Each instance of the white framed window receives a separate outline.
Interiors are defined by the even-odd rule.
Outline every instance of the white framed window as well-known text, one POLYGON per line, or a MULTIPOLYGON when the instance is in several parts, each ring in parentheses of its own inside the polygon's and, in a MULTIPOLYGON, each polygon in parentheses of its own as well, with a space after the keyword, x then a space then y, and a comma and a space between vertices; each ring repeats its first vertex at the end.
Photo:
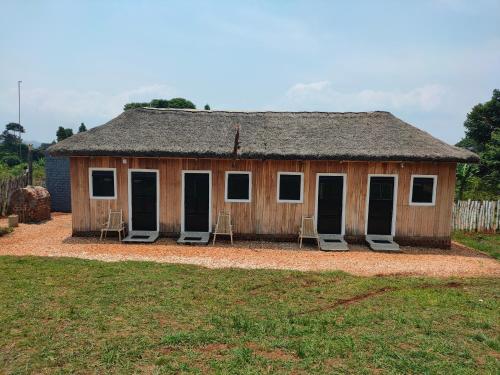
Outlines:
POLYGON ((245 171, 225 171, 225 202, 242 202, 244 203, 251 202, 252 190, 252 176, 251 172, 245 171))
POLYGON ((91 199, 117 199, 116 168, 89 168, 89 194, 91 199))
POLYGON ((412 175, 411 178, 410 188, 409 203, 410 205, 421 206, 434 206, 435 204, 437 183, 437 175, 412 175))
POLYGON ((277 202, 282 203, 303 203, 304 176, 302 172, 278 172, 277 179, 277 202))

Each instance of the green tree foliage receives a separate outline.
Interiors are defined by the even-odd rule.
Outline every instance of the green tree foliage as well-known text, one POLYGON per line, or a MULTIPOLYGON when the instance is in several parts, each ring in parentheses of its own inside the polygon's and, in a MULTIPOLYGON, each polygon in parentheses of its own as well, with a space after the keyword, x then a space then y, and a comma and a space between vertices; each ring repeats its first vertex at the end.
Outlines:
POLYGON ((2 159, 2 163, 6 164, 7 166, 12 167, 21 163, 23 161, 17 155, 13 154, 9 154, 9 155, 3 157, 2 159))
POLYGON ((124 109, 124 111, 131 109, 138 108, 149 107, 150 105, 150 103, 142 102, 131 102, 133 103, 129 103, 125 104, 124 109))
POLYGON ((500 196, 500 90, 494 90, 491 100, 474 106, 464 123, 465 129, 465 137, 456 145, 468 149, 478 153, 481 159, 479 165, 463 165, 459 164, 457 168, 457 199, 498 199, 500 196))
POLYGON ((87 131, 87 129, 84 123, 82 122, 78 129, 78 133, 81 133, 87 131))
POLYGON ((206 104, 204 107, 204 110, 210 110, 211 109, 209 105, 210 104, 206 104))
POLYGON ((73 130, 70 128, 64 128, 61 126, 60 125, 56 133, 57 141, 59 142, 73 135, 73 130))
POLYGON ((169 100, 163 99, 154 99, 149 103, 149 107, 156 108, 169 108, 169 100))
POLYGON ((196 106, 190 101, 183 98, 174 98, 170 100, 169 101, 169 106, 168 108, 190 109, 196 109, 196 106))
POLYGON ((190 109, 196 109, 196 106, 190 101, 186 99, 182 98, 173 98, 169 100, 165 99, 156 99, 150 100, 152 101, 148 103, 142 102, 134 102, 125 104, 124 109, 125 111, 130 109, 137 108, 147 107, 156 108, 167 108, 190 109))
MULTIPOLYGON (((5 130, 0 135, 0 179, 21 175, 27 169, 28 149, 28 145, 23 144, 20 135, 26 131, 22 126, 16 123, 10 123, 5 126, 5 130)), ((37 149, 32 150, 32 157, 35 165, 38 169, 38 174, 42 180, 43 178, 44 170, 42 166, 44 154, 43 150, 37 149)))
POLYGON ((11 122, 6 125, 6 130, 10 132, 19 133, 25 133, 25 130, 23 126, 17 123, 15 123, 11 122))
POLYGON ((7 130, 4 130, 0 135, 0 140, 6 148, 12 145, 18 145, 19 143, 19 137, 14 134, 13 134, 7 130))

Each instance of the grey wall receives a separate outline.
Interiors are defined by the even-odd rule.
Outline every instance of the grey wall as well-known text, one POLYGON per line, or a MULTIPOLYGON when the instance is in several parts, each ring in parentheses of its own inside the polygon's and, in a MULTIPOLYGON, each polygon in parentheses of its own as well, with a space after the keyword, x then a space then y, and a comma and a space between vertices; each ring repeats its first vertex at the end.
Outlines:
POLYGON ((51 205, 52 211, 67 212, 71 212, 71 198, 69 158, 63 157, 53 157, 46 154, 45 159, 46 186, 51 196, 51 205))

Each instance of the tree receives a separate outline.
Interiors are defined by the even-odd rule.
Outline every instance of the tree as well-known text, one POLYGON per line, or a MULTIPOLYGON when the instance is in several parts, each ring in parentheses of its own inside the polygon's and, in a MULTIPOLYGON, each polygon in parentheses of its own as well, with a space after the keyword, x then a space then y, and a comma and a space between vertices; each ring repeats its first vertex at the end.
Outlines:
POLYGON ((149 107, 150 103, 140 102, 142 103, 136 103, 132 102, 134 103, 128 103, 124 105, 124 111, 131 109, 138 108, 149 107))
POLYGON ((6 129, 0 135, 0 139, 5 147, 8 148, 9 148, 13 145, 17 145, 19 142, 19 138, 15 135, 11 133, 6 129))
POLYGON ((50 143, 41 143, 41 144, 39 148, 40 151, 44 151, 50 147, 50 146, 55 144, 56 142, 55 140, 50 143))
POLYGON ((475 152, 481 152, 485 150, 486 144, 490 142, 492 134, 495 130, 500 129, 500 90, 496 89, 493 92, 492 98, 488 102, 477 104, 468 115, 464 125, 466 129, 464 141, 469 142, 475 152))
POLYGON ((174 98, 170 100, 169 101, 169 106, 168 108, 190 109, 196 109, 196 106, 190 101, 183 98, 174 98))
POLYGON ((204 110, 210 110, 211 109, 209 105, 210 104, 206 104, 204 107, 204 110))
POLYGON ((87 129, 84 123, 82 122, 78 129, 78 133, 81 133, 87 131, 87 129))
POLYGON ((149 103, 149 107, 156 108, 169 108, 169 100, 163 99, 154 99, 149 103))
POLYGON ((59 142, 73 135, 73 130, 70 128, 64 128, 61 126, 60 125, 56 133, 57 141, 59 142))
POLYGON ((12 167, 21 163, 22 161, 17 155, 13 154, 10 154, 2 158, 2 163, 6 164, 7 166, 12 167))
POLYGON ((491 140, 486 144, 484 152, 481 155, 482 159, 479 168, 482 175, 481 181, 488 190, 493 192, 497 195, 500 195, 500 129, 497 129, 491 133, 491 140))
POLYGON ((152 102, 146 103, 134 102, 125 104, 124 109, 125 111, 130 109, 147 107, 156 108, 177 108, 181 109, 185 108, 192 109, 196 109, 196 106, 190 101, 186 99, 182 98, 173 98, 169 100, 163 99, 154 99, 150 101, 152 102))
POLYGON ((478 166, 467 168, 460 164, 457 166, 457 198, 488 199, 497 199, 500 195, 500 89, 493 90, 492 99, 484 103, 476 104, 468 115, 464 123, 465 131, 465 137, 456 145, 460 147, 466 148, 479 154, 481 160, 478 166))
POLYGON ((23 126, 17 123, 11 122, 6 125, 6 129, 7 131, 11 131, 15 133, 19 133, 19 137, 21 133, 25 133, 25 130, 23 126))

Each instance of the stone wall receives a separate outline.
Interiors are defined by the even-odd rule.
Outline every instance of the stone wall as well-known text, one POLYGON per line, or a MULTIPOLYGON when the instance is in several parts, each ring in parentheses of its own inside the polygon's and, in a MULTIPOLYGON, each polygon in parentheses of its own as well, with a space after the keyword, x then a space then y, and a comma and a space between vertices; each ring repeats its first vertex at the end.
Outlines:
POLYGON ((69 158, 63 157, 55 157, 45 154, 46 186, 51 196, 51 206, 52 211, 65 212, 71 212, 71 197, 70 174, 69 158))

